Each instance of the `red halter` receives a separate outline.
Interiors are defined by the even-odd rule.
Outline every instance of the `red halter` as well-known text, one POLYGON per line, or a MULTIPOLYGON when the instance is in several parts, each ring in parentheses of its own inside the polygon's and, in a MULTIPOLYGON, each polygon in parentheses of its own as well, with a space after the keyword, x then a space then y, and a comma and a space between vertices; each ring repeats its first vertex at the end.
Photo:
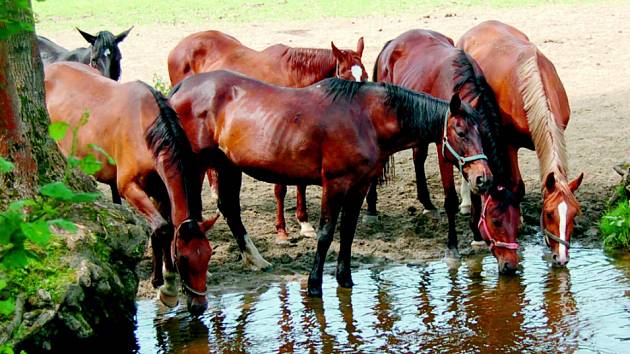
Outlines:
POLYGON ((513 250, 518 250, 520 246, 517 242, 512 243, 508 242, 497 241, 492 237, 487 225, 485 214, 486 209, 489 202, 490 198, 487 198, 483 206, 481 213, 480 219, 478 225, 478 227, 482 234, 485 240, 489 242, 489 249, 492 253, 493 248, 503 248, 513 250))

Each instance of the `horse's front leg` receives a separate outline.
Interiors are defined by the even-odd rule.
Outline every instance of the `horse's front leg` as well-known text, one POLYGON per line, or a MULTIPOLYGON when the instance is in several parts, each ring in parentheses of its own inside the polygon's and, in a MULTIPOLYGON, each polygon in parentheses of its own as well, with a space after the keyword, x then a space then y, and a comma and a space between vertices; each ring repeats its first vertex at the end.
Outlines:
POLYGON ((368 224, 373 224, 378 222, 378 213, 376 205, 378 196, 377 191, 378 179, 376 176, 371 182, 366 196, 367 208, 366 212, 363 218, 363 223, 368 224))
POLYGON ((297 201, 296 212, 296 216, 299 222, 300 226, 300 235, 307 237, 316 237, 316 232, 311 224, 309 223, 308 218, 307 208, 306 201, 306 185, 297 185, 296 188, 296 197, 297 201))
POLYGON ((432 203, 428 189, 426 175, 424 166, 428 153, 428 145, 420 144, 417 148, 412 149, 414 166, 416 177, 417 197, 421 204, 423 205, 424 209, 423 213, 431 216, 437 219, 438 215, 437 209, 432 203))
POLYGON ((370 184, 364 184, 347 195, 344 202, 341 214, 340 231, 340 248, 338 258, 336 273, 337 283, 344 288, 349 288, 354 286, 351 275, 351 248, 355 233, 359 215, 362 203, 370 184))
POLYGON ((242 172, 233 166, 227 164, 217 169, 218 183, 218 206, 237 242, 245 266, 257 270, 265 269, 271 266, 260 254, 248 234, 241 220, 240 199, 240 192, 242 177, 242 172))
POLYGON ((445 195, 444 207, 448 218, 448 238, 447 245, 448 249, 447 254, 447 258, 459 258, 458 244, 456 228, 456 219, 458 208, 458 199, 455 186, 453 172, 453 166, 444 160, 440 150, 438 154, 441 179, 445 195))
POLYGON ((470 228, 473 234, 473 241, 471 241, 471 245, 473 249, 478 250, 486 250, 487 248, 486 242, 483 239, 479 229, 479 221, 481 217, 482 208, 481 207, 481 196, 474 194, 470 194, 471 202, 471 213, 469 223, 470 228))
POLYGON ((308 282, 308 295, 311 297, 322 297, 322 284, 323 268, 325 261, 327 252, 332 242, 338 217, 344 197, 344 195, 347 189, 343 187, 346 183, 335 181, 323 181, 321 207, 321 211, 318 234, 318 241, 317 248, 312 269, 309 275, 308 282))

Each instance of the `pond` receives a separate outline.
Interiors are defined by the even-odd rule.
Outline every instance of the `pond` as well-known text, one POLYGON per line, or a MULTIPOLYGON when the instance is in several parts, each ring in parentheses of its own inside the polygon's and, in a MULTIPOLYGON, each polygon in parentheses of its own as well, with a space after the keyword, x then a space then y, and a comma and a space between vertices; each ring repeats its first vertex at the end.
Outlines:
POLYGON ((208 310, 199 319, 189 316, 184 306, 167 312, 153 300, 138 301, 136 339, 139 353, 172 353, 244 352, 255 353, 284 352, 470 352, 488 351, 509 352, 630 352, 630 255, 608 256, 600 249, 582 248, 576 241, 568 268, 560 269, 550 267, 543 256, 544 246, 526 245, 522 254, 522 270, 517 276, 499 276, 495 259, 489 255, 465 257, 459 266, 449 266, 443 260, 422 264, 377 266, 363 265, 353 271, 355 286, 352 290, 338 288, 333 275, 334 263, 325 269, 324 299, 311 299, 306 296, 304 279, 271 283, 254 290, 210 293, 208 310))

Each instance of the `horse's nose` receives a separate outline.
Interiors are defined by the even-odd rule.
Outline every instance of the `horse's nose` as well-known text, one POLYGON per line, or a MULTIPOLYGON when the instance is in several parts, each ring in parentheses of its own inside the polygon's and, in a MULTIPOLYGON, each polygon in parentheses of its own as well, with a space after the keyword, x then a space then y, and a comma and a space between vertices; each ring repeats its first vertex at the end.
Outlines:
POLYGON ((198 316, 204 313, 207 308, 207 301, 199 301, 195 299, 196 300, 189 300, 188 303, 188 310, 190 314, 194 316, 198 316))
POLYGON ((554 254, 553 256, 554 264, 560 267, 565 267, 569 260, 568 256, 564 256, 564 257, 554 254))
POLYGON ((478 190, 482 191, 486 191, 488 190, 492 183, 492 179, 491 177, 483 176, 477 176, 476 181, 475 180, 476 184, 478 190))
POLYGON ((499 267, 499 270, 500 274, 509 275, 515 274, 517 268, 516 264, 514 264, 510 262, 502 262, 499 267))

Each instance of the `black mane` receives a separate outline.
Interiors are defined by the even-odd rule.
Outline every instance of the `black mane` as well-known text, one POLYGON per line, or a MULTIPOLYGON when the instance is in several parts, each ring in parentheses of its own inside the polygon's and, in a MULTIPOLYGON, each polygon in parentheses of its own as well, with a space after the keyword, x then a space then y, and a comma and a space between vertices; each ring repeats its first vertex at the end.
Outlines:
POLYGON ((183 187, 186 197, 189 209, 189 217, 201 221, 201 209, 200 185, 198 191, 192 188, 198 184, 190 178, 197 174, 198 168, 194 160, 194 153, 185 132, 180 123, 176 113, 170 106, 167 100, 162 94, 152 87, 145 83, 154 97, 159 107, 160 111, 159 115, 146 132, 145 138, 148 146, 151 150, 156 160, 161 153, 164 153, 166 157, 166 164, 171 167, 175 167, 177 172, 181 174, 183 182, 183 187))
POLYGON ((482 136, 483 146, 484 151, 489 158, 490 167, 495 177, 494 182, 501 184, 509 183, 510 179, 509 166, 507 162, 506 145, 502 138, 499 108, 495 98, 494 93, 487 83, 483 74, 480 70, 475 70, 472 58, 462 50, 458 49, 458 54, 453 62, 454 70, 454 92, 459 92, 461 99, 470 102, 477 98, 479 99, 476 109, 480 116, 480 132, 482 136))

